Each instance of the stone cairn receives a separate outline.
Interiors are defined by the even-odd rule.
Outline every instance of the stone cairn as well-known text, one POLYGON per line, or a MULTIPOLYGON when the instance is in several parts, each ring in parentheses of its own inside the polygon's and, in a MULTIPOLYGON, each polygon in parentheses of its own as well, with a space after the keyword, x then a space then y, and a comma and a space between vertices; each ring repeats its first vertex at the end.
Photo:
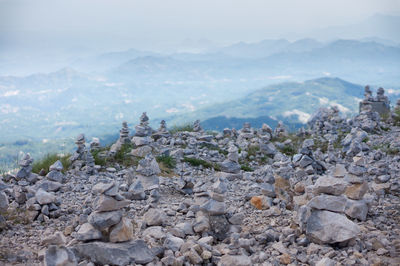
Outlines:
POLYGON ((109 153, 112 157, 113 156, 121 149, 122 145, 127 144, 129 144, 131 141, 129 137, 129 129, 126 121, 125 120, 122 124, 122 127, 120 131, 120 136, 116 143, 113 144, 110 149, 109 153))
POLYGON ((165 140, 171 136, 167 128, 165 120, 163 120, 160 122, 160 126, 159 129, 151 136, 156 140, 160 140, 158 141, 162 142, 160 143, 165 145, 167 142, 167 140, 165 140))
POLYGON ((387 96, 384 95, 384 90, 381 86, 377 91, 377 93, 376 97, 373 97, 372 92, 369 87, 368 84, 365 88, 364 97, 363 101, 360 102, 359 107, 360 113, 364 110, 366 110, 366 106, 371 106, 372 112, 377 112, 381 115, 390 113, 390 102, 387 96))
POLYGON ((92 142, 90 144, 90 151, 96 151, 100 149, 100 140, 99 138, 95 138, 95 136, 92 140, 92 142))
POLYGON ((312 139, 306 139, 303 143, 301 148, 298 154, 293 155, 293 164, 298 168, 295 174, 299 177, 303 177, 307 175, 318 174, 323 174, 326 169, 322 162, 317 161, 314 157, 313 154, 314 140, 312 139))
POLYGON ((56 199, 56 197, 52 191, 58 190, 60 187, 59 183, 54 184, 50 183, 42 183, 37 190, 34 195, 33 195, 26 201, 26 205, 27 215, 28 219, 32 221, 36 219, 41 222, 48 222, 50 218, 57 218, 60 214, 60 209, 59 205, 62 203, 56 199))
POLYGON ((3 216, 3 215, 7 210, 9 206, 8 196, 7 195, 3 190, 4 190, 8 187, 5 184, 0 181, 0 231, 5 228, 6 228, 7 224, 6 225, 6 220, 3 216))
POLYGON ((232 144, 229 146, 227 158, 221 163, 219 165, 221 169, 222 172, 236 174, 240 171, 241 167, 239 163, 238 164, 239 159, 238 148, 233 144, 232 144))
MULTIPOLYGON (((150 196, 150 202, 157 202, 159 198, 159 176, 158 176, 161 172, 158 164, 156 160, 150 152, 144 159, 140 160, 136 171, 138 174, 138 180, 143 188, 145 193, 148 193, 150 196)), ((135 185, 140 187, 137 182, 135 185)))
POLYGON ((272 129, 266 124, 264 123, 258 133, 259 139, 259 143, 260 151, 264 154, 268 155, 269 156, 273 156, 277 151, 275 145, 271 142, 269 141, 272 139, 273 133, 272 129))
POLYGON ((153 130, 151 128, 148 124, 149 124, 149 119, 146 113, 147 112, 143 112, 140 118, 140 124, 136 126, 135 127, 136 133, 135 131, 135 136, 141 137, 150 136, 151 136, 153 130))
POLYGON ((345 165, 341 164, 337 164, 330 175, 321 176, 313 185, 306 187, 306 197, 311 198, 306 205, 301 206, 298 211, 298 220, 301 230, 303 230, 309 239, 317 243, 324 244, 335 244, 333 243, 345 244, 354 239, 360 232, 359 226, 347 218, 346 215, 351 218, 365 221, 367 216, 369 206, 366 200, 363 200, 363 196, 368 190, 368 183, 364 181, 362 177, 365 171, 363 156, 355 156, 352 163, 349 167, 349 171, 346 170, 345 165))
POLYGON ((18 172, 15 177, 19 184, 22 185, 26 185, 34 183, 38 180, 38 176, 36 174, 32 173, 32 164, 34 160, 31 157, 29 153, 28 153, 23 156, 22 160, 18 162, 19 166, 21 166, 21 168, 18 172))
POLYGON ((150 145, 153 141, 151 137, 150 136, 152 135, 153 131, 149 125, 149 119, 146 114, 146 112, 145 112, 141 115, 140 120, 140 124, 136 126, 135 127, 136 131, 134 136, 133 136, 131 141, 135 146, 136 148, 131 151, 131 155, 138 157, 144 157, 152 151, 152 147, 150 145))
POLYGON ((193 126, 193 130, 194 132, 198 132, 200 133, 204 131, 201 126, 200 124, 200 120, 196 120, 195 122, 194 120, 193 126))
POLYGON ((130 219, 123 217, 123 213, 122 209, 131 203, 119 194, 118 184, 114 182, 109 183, 97 183, 92 189, 93 194, 97 195, 96 199, 95 199, 93 208, 94 212, 89 215, 87 223, 81 225, 76 235, 75 236, 77 240, 82 241, 100 240, 106 242, 111 242, 115 243, 128 241, 133 239, 133 226, 130 219))
POLYGON ((49 169, 50 171, 46 176, 46 177, 48 180, 60 183, 63 183, 64 179, 64 175, 61 171, 63 170, 63 166, 61 162, 62 161, 57 160, 53 165, 51 165, 49 169))
POLYGON ((275 128, 273 136, 277 138, 282 137, 287 137, 288 135, 288 133, 282 121, 279 121, 277 127, 275 128))
POLYGON ((225 195, 228 189, 228 181, 224 178, 218 178, 218 180, 212 185, 211 190, 204 194, 208 197, 205 203, 200 206, 200 210, 203 212, 198 213, 199 217, 205 214, 208 219, 209 225, 209 229, 212 233, 215 238, 219 240, 224 240, 228 236, 229 228, 229 223, 225 215, 226 213, 225 195))

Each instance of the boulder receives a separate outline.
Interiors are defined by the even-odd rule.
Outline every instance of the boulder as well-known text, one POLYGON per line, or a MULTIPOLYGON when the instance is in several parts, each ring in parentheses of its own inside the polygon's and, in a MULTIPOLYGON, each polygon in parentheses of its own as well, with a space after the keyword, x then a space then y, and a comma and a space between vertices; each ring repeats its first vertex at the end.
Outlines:
POLYGON ((130 203, 130 201, 124 200, 119 201, 114 199, 114 198, 109 196, 103 195, 101 195, 96 202, 94 207, 95 211, 101 212, 118 210, 129 205, 130 203))
POLYGON ((102 232, 95 228, 89 223, 86 223, 82 225, 81 226, 78 232, 77 231, 76 239, 82 241, 97 240, 102 238, 102 232))
POLYGON ((342 213, 344 212, 347 199, 343 196, 337 196, 327 195, 323 194, 315 197, 310 200, 307 205, 311 208, 315 209, 332 211, 335 212, 342 213))
POLYGON ((131 220, 126 218, 122 218, 120 222, 110 228, 110 232, 109 237, 110 241, 115 243, 118 242, 123 242, 128 241, 133 239, 133 226, 131 220))
POLYGON ((113 211, 109 212, 92 212, 88 218, 89 223, 99 230, 102 230, 107 228, 120 222, 120 221, 122 217, 122 212, 120 211, 113 211))
POLYGON ((348 219, 344 216, 337 213, 332 212, 328 211, 318 211, 314 210, 308 218, 306 224, 306 235, 312 240, 317 243, 323 244, 327 244, 340 243, 350 240, 356 237, 360 232, 359 226, 348 219))
POLYGON ((346 181, 341 178, 336 178, 328 176, 321 176, 316 182, 313 187, 313 193, 317 195, 323 193, 333 195, 340 195, 344 193, 348 185, 346 181))
POLYGON ((251 260, 248 256, 244 255, 227 255, 229 254, 222 256, 220 262, 219 260, 218 266, 248 266, 253 265, 252 261, 251 260))
POLYGON ((35 193, 35 197, 38 203, 42 205, 47 204, 48 204, 52 203, 56 201, 56 199, 55 195, 52 194, 43 190, 42 188, 38 188, 40 189, 35 193))
POLYGON ((146 264, 152 261, 155 257, 151 250, 143 240, 137 240, 121 243, 114 243, 94 242, 79 244, 74 247, 77 253, 80 257, 88 259, 97 264, 103 265, 107 264, 114 265, 122 265, 122 266, 130 264, 146 264))
POLYGON ((358 200, 362 199, 365 194, 368 190, 368 183, 366 182, 364 182, 360 184, 352 184, 352 185, 347 187, 345 193, 345 195, 349 198, 354 200, 358 200))
POLYGON ((161 225, 164 223, 165 223, 166 218, 166 214, 161 210, 152 208, 153 209, 149 209, 144 215, 144 220, 148 226, 156 226, 161 225))
POLYGON ((58 247, 54 245, 52 245, 45 251, 44 264, 46 266, 76 266, 77 262, 74 253, 69 249, 65 247, 58 247))
POLYGON ((346 215, 347 215, 352 218, 359 219, 357 220, 365 221, 368 213, 369 208, 368 205, 365 200, 354 200, 348 199, 346 203, 345 210, 346 215))

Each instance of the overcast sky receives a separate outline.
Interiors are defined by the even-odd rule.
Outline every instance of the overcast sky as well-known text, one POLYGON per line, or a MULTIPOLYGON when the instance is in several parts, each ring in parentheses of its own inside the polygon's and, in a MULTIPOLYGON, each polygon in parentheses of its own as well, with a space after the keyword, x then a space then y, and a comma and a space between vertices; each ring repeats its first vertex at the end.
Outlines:
POLYGON ((273 1, 269 0, 64 0, 0 0, 0 31, 15 35, 22 31, 31 31, 49 36, 53 34, 61 34, 78 39, 92 39, 98 41, 99 36, 103 36, 105 41, 112 39, 119 42, 136 42, 142 44, 156 41, 165 43, 180 42, 186 38, 199 39, 207 39, 221 43, 226 43, 238 41, 257 41, 268 38, 297 38, 302 35, 306 35, 316 29, 336 25, 344 25, 357 23, 377 13, 395 15, 400 15, 400 0, 277 0, 273 1))

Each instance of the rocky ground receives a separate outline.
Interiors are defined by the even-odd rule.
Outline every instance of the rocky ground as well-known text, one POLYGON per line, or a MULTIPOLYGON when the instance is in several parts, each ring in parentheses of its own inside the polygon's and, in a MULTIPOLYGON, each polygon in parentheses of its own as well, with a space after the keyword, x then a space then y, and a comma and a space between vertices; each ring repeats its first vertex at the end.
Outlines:
POLYGON ((192 127, 169 133, 164 121, 158 130, 152 130, 148 125, 148 117, 144 113, 135 129, 135 135, 130 137, 127 123, 123 124, 120 139, 109 148, 101 148, 97 139, 88 146, 83 135, 77 137, 77 151, 70 156, 68 165, 62 165, 59 160, 39 174, 32 173, 33 160, 28 154, 20 162, 21 170, 17 173, 4 175, 0 184, 0 264, 11 265, 246 265, 400 265, 400 129, 395 112, 383 122, 373 110, 364 110, 352 119, 343 119, 336 108, 320 110, 311 120, 308 129, 290 135, 281 124, 273 131, 266 125, 256 130, 246 123, 240 131, 225 129, 222 133, 204 132, 197 120, 192 127))

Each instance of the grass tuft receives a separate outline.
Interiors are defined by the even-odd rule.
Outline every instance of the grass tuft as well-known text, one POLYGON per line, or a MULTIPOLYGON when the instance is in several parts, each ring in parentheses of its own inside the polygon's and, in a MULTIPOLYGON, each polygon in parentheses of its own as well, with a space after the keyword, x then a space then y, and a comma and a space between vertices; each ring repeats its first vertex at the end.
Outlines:
POLYGON ((171 127, 169 131, 172 135, 178 132, 182 132, 186 131, 189 132, 193 132, 193 125, 189 123, 183 125, 177 126, 176 125, 171 127))
POLYGON ((49 171, 49 167, 53 164, 58 160, 60 160, 64 168, 63 168, 62 172, 64 172, 68 169, 70 165, 70 161, 69 160, 70 154, 68 154, 64 156, 62 156, 58 154, 47 154, 46 156, 39 160, 33 163, 32 168, 32 172, 36 173, 38 174, 43 168, 47 174, 49 171))

